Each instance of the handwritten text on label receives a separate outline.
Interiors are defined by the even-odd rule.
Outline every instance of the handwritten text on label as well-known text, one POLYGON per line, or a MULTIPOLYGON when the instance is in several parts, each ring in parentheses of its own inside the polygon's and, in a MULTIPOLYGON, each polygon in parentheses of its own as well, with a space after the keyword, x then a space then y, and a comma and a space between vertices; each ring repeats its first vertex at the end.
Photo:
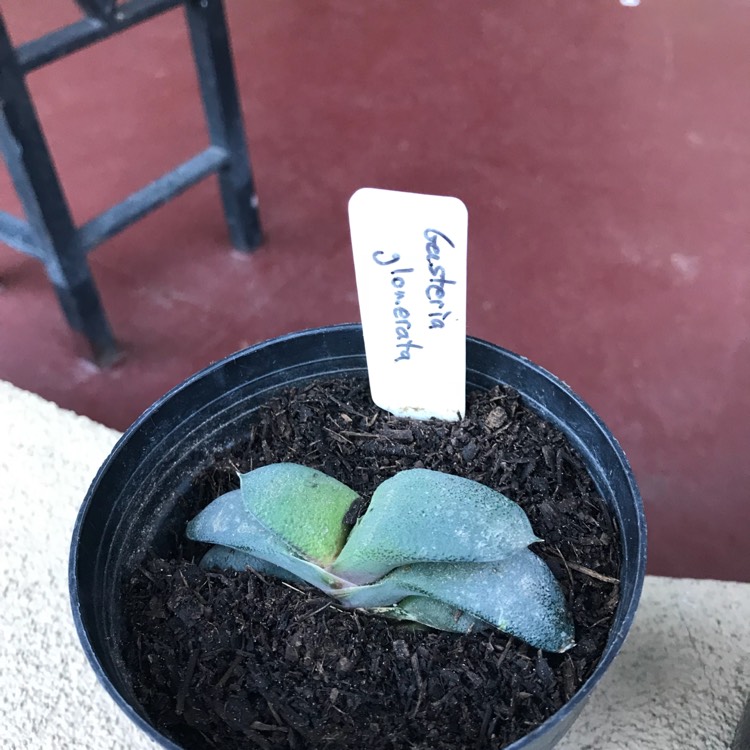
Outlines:
MULTIPOLYGON (((393 316, 395 320, 395 332, 397 341, 402 343, 397 343, 396 348, 400 350, 395 361, 410 360, 412 349, 423 349, 421 345, 415 343, 411 338, 410 332, 412 325, 410 320, 411 314, 407 306, 406 275, 414 272, 414 268, 398 268, 390 271, 391 279, 391 285, 394 290, 394 299, 393 316)), ((400 261, 400 255, 394 253, 389 260, 383 260, 381 256, 386 254, 382 251, 375 251, 372 256, 376 264, 380 266, 389 266, 400 261)))
POLYGON ((451 313, 450 310, 442 312, 447 303, 444 301, 446 285, 454 285, 457 281, 446 279, 446 271, 444 266, 434 263, 441 259, 441 249, 437 238, 442 238, 451 248, 455 248, 455 244, 443 233, 434 229, 426 229, 423 236, 428 240, 426 247, 426 258, 429 270, 432 275, 430 283, 424 292, 431 305, 437 306, 437 310, 429 314, 430 320, 429 330, 444 328, 445 321, 451 313))
MULTIPOLYGON (((422 235, 428 241, 425 247, 427 267, 430 275, 429 282, 424 292, 430 304, 436 306, 436 310, 429 313, 429 331, 444 328, 446 319, 451 315, 451 309, 446 310, 446 286, 456 284, 455 280, 447 279, 445 267, 434 262, 441 260, 441 247, 438 239, 444 240, 451 248, 456 247, 448 236, 439 230, 427 229, 422 235)), ((414 274, 414 268, 388 269, 391 279, 390 283, 393 290, 393 304, 394 330, 397 342, 395 346, 398 351, 394 361, 406 361, 411 359, 412 350, 425 348, 413 340, 411 333, 412 325, 407 288, 407 274, 414 274)), ((402 259, 398 253, 392 253, 389 259, 384 251, 378 250, 371 255, 376 265, 388 268, 402 259)))

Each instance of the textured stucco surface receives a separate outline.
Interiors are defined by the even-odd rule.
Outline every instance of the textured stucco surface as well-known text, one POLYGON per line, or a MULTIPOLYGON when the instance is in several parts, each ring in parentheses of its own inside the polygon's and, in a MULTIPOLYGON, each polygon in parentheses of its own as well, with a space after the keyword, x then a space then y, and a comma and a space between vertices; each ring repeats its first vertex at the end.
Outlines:
POLYGON ((750 689, 750 584, 648 577, 634 626, 617 660, 595 691, 571 734, 560 744, 560 750, 661 750, 665 749, 724 750, 729 747, 750 689))
MULTIPOLYGON (((78 506, 94 473, 119 434, 0 381, 0 489, 5 516, 0 538, 0 700, 4 717, 0 724, 0 746, 12 750, 48 748, 58 750, 143 750, 156 747, 127 721, 97 682, 78 645, 69 610, 67 590, 67 561, 69 540, 78 506)), ((560 750, 711 750, 728 747, 750 686, 750 585, 649 577, 635 626, 617 662, 594 695, 560 750)))

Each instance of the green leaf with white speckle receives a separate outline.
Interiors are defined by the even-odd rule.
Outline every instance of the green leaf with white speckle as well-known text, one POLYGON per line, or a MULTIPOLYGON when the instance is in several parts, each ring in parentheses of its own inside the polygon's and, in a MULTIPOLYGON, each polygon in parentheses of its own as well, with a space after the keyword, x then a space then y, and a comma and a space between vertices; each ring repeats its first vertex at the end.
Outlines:
POLYGON ((343 522, 344 517, 358 494, 337 480, 315 469, 292 463, 280 463, 261 467, 240 476, 242 496, 247 508, 263 524, 279 536, 299 554, 324 566, 330 564, 337 556, 346 540, 349 529, 343 522))
MULTIPOLYGON (((522 550, 499 562, 481 563, 428 563, 416 564, 397 569, 377 583, 348 589, 337 594, 347 606, 364 607, 382 607, 412 595, 433 598, 520 638, 535 647, 561 653, 574 645, 574 627, 560 586, 545 563, 530 550, 522 550)), ((440 623, 431 623, 428 612, 419 622, 441 628, 440 623)))
POLYGON ((367 583, 378 579, 399 566, 423 562, 487 562, 500 560, 538 540, 523 510, 502 494, 472 480, 426 469, 414 469, 400 472, 384 482, 376 489, 367 511, 352 531, 346 544, 331 570, 342 577, 358 583, 367 583))
POLYGON ((246 552, 287 570, 300 578, 330 593, 331 587, 341 585, 338 579, 315 564, 299 557, 293 548, 280 537, 261 523, 247 510, 240 490, 234 490, 219 497, 211 503, 188 524, 186 532, 189 538, 197 541, 229 547, 246 552))

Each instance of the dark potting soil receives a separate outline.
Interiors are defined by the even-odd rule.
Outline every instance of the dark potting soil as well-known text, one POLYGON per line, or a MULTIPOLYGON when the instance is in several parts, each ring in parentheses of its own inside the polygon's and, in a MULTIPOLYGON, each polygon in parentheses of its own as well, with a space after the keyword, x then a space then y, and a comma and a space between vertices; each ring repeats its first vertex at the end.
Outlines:
POLYGON ((317 468, 343 481, 361 494, 360 514, 376 486, 402 468, 424 467, 469 477, 501 491, 524 507, 536 534, 545 540, 533 549, 546 560, 562 585, 575 621, 577 645, 565 654, 544 653, 500 632, 458 635, 411 627, 358 611, 343 611, 317 590, 298 590, 250 571, 239 573, 204 572, 195 564, 206 547, 186 540, 176 530, 174 552, 169 559, 150 555, 126 584, 123 598, 126 628, 123 656, 133 676, 133 690, 156 726, 186 748, 326 750, 500 748, 526 734, 566 703, 594 668, 604 648, 619 596, 619 542, 616 527, 584 466, 564 436, 525 407, 515 392, 502 388, 469 394, 466 419, 458 423, 416 422, 393 417, 372 405, 366 381, 334 380, 280 393, 248 421, 244 440, 200 471, 183 500, 192 515, 221 493, 238 486, 236 473, 272 462, 291 461, 317 468))

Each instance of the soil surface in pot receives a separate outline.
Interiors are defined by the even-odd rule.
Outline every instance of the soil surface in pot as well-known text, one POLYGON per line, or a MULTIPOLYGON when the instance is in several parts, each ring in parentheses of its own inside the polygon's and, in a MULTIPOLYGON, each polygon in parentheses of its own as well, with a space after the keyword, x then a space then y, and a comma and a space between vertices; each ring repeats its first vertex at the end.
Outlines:
POLYGON ((218 495, 239 485, 235 473, 273 462, 294 461, 322 470, 353 487, 364 499, 350 520, 354 521, 379 483, 403 468, 424 467, 469 477, 501 491, 524 507, 536 534, 545 540, 533 549, 547 561, 563 587, 575 621, 577 645, 564 655, 544 653, 500 632, 463 635, 421 630, 357 611, 344 611, 316 590, 300 591, 253 573, 204 572, 195 564, 206 547, 185 541, 177 528, 171 555, 149 556, 126 583, 123 597, 126 627, 123 656, 132 674, 134 692, 157 727, 186 748, 326 750, 500 748, 526 734, 565 704, 593 670, 604 648, 619 598, 619 537, 615 525, 582 462, 563 435, 524 406, 516 392, 503 388, 469 394, 466 419, 458 423, 416 422, 396 418, 372 405, 366 381, 334 380, 282 392, 243 424, 243 437, 232 450, 219 453, 194 477, 192 488, 181 501, 192 515, 218 495))

